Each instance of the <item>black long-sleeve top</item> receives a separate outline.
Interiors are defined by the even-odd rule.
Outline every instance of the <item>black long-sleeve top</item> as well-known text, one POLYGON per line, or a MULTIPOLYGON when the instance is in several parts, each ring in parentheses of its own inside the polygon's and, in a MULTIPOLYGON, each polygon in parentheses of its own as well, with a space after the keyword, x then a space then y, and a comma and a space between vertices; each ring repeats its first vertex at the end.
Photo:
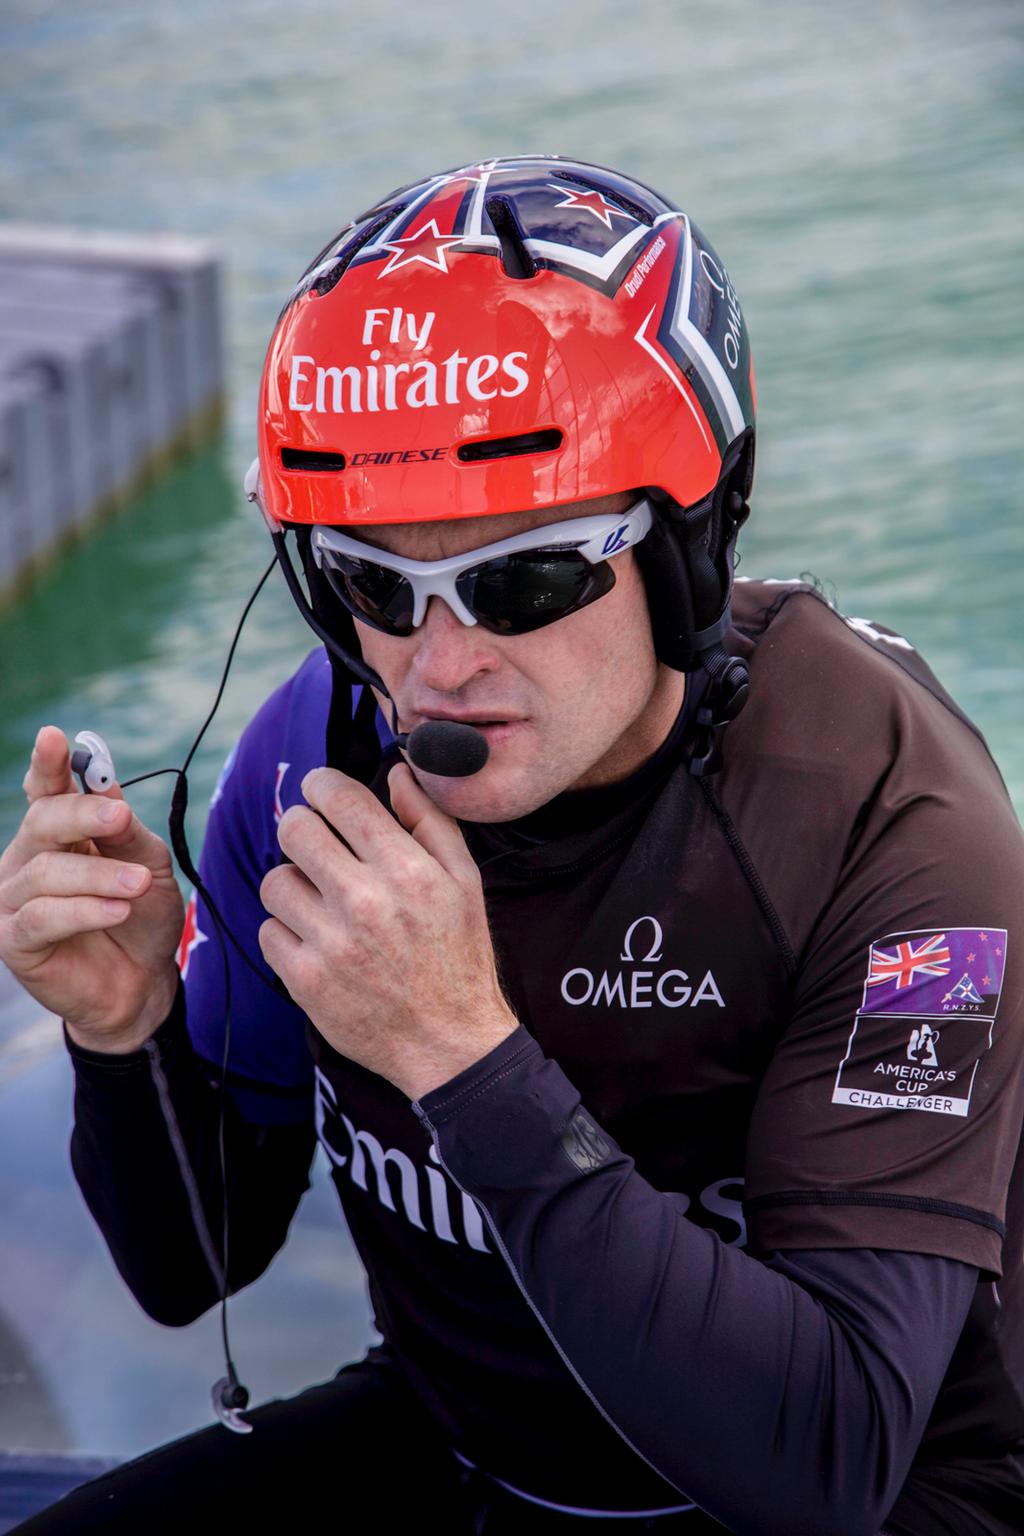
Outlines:
MULTIPOLYGON (((985 749, 918 660, 851 629, 808 592, 763 593, 751 582, 736 606, 756 685, 744 714, 729 728, 722 774, 698 783, 677 762, 678 737, 615 794, 561 799, 516 826, 464 829, 481 871, 502 979, 522 1026, 506 1043, 418 1104, 340 1055, 229 951, 233 1004, 226 1130, 231 1288, 250 1282, 285 1239, 318 1134, 368 1275, 380 1332, 459 1454, 535 1498, 593 1511, 691 1509, 694 1532, 847 1536, 1008 1536, 1024 1527, 1019 1332, 1021 1219, 1011 1175, 1020 1140, 1024 1009, 1013 932, 1024 869, 1019 832, 985 749)), ((75 1171, 123 1274, 144 1307, 164 1322, 186 1322, 217 1300, 223 1246, 215 1080, 224 1031, 223 965, 202 900, 182 944, 188 994, 142 1052, 117 1060, 76 1050, 75 1171)), ((275 822, 323 751, 331 670, 316 652, 252 721, 217 790, 203 855, 203 877, 258 970, 259 878, 278 858, 275 822)))

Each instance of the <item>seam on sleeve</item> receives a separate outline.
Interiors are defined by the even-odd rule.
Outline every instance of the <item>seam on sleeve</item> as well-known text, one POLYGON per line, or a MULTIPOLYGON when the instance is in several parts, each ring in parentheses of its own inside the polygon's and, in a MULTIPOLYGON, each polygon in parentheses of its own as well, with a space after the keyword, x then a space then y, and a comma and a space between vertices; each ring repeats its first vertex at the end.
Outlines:
POLYGON ((731 818, 717 797, 707 776, 700 776, 698 781, 705 798, 717 821, 725 839, 753 893, 772 934, 788 977, 792 981, 796 972, 796 961, 792 946, 783 924, 768 894, 754 863, 731 818))
POLYGON ((506 1062, 490 1071, 481 1082, 469 1085, 436 1104, 433 1111, 423 1111, 424 1116, 436 1125, 442 1123, 455 1112, 484 1093, 495 1084, 515 1071, 524 1057, 533 1052, 539 1053, 539 1046, 532 1039, 518 1048, 506 1062))
POLYGON ((866 1192, 860 1193, 826 1190, 825 1191, 783 1191, 773 1194, 756 1196, 744 1201, 744 1206, 748 1213, 774 1207, 805 1205, 821 1206, 854 1205, 914 1210, 973 1222, 993 1231, 1003 1238, 1006 1234, 1006 1226, 1002 1221, 988 1213, 962 1204, 924 1197, 905 1196, 866 1192))

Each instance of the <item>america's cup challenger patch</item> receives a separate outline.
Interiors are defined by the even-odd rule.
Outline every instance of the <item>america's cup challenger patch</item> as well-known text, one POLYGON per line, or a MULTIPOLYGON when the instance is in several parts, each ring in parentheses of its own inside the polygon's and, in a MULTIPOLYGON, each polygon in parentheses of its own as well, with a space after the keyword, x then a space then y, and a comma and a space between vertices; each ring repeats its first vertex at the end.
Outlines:
POLYGON ((839 1066, 831 1102, 859 1109, 905 1109, 967 1116, 980 1057, 990 1048, 1005 967, 1007 930, 988 927, 920 930, 886 935, 870 945, 861 1006, 856 1013, 845 1056, 839 1066))

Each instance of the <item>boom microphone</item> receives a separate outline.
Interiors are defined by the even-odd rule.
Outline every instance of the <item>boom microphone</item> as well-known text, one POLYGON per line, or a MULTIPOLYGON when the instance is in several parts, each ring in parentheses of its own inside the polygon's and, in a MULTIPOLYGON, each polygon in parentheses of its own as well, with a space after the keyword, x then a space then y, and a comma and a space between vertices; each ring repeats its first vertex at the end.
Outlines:
POLYGON ((412 763, 424 772, 443 777, 466 777, 479 772, 485 765, 489 756, 489 746, 483 734, 466 722, 435 720, 421 722, 411 733, 398 733, 395 738, 400 748, 407 752, 412 763))

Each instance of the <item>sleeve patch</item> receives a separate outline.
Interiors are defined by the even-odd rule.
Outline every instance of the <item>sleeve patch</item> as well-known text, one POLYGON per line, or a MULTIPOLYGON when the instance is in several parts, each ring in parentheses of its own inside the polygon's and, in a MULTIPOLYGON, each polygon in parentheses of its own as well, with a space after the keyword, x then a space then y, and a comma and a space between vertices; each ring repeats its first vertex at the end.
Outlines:
POLYGON ((183 928, 176 954, 176 962, 183 981, 187 977, 193 953, 198 946, 208 941, 209 935, 200 929, 198 919, 197 892, 193 890, 186 908, 183 928))
POLYGON ((857 1010, 845 1057, 839 1065, 831 1102, 861 1109, 909 1109, 966 1117, 978 1063, 990 1046, 1005 968, 1007 930, 958 928, 943 931, 923 930, 886 935, 870 945, 861 1007, 857 1010))
POLYGON ((563 1150, 577 1169, 583 1173, 591 1172, 607 1161, 612 1152, 611 1144, 583 1110, 579 1108, 565 1127, 560 1139, 563 1150))

